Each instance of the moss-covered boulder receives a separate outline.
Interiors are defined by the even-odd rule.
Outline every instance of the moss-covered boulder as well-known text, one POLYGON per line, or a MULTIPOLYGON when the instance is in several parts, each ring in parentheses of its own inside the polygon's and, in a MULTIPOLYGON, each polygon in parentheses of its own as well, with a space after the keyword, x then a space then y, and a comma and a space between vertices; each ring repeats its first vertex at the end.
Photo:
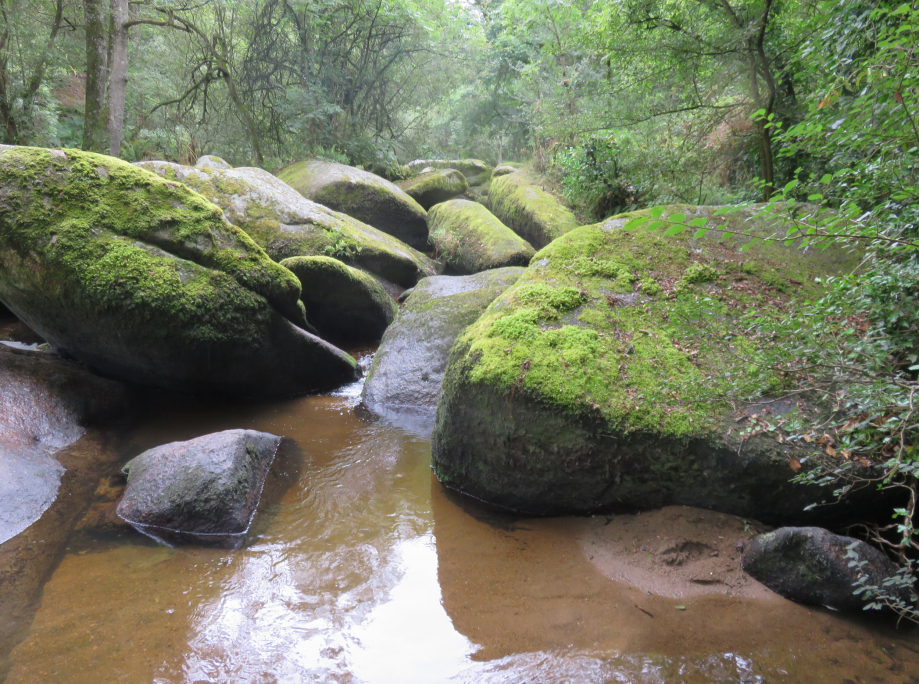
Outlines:
POLYGON ((450 169, 432 171, 399 183, 399 187, 426 209, 430 210, 432 206, 467 192, 468 184, 463 174, 456 170, 450 169))
POLYGON ((427 217, 425 209, 396 185, 372 173, 341 164, 321 161, 304 161, 289 166, 279 174, 279 178, 306 198, 359 220, 395 237, 416 249, 424 249, 427 243, 427 217))
POLYGON ((510 174, 515 172, 518 170, 518 166, 513 166, 509 164, 503 164, 496 167, 495 168, 492 173, 492 178, 494 178, 510 174))
POLYGON ((352 357, 290 323, 304 321, 299 282, 291 272, 275 263, 240 229, 226 222, 219 208, 181 184, 172 182, 114 158, 73 150, 51 150, 20 147, 0 153, 0 298, 20 319, 54 347, 113 377, 186 391, 215 391, 264 396, 289 395, 338 386, 360 375, 352 357))
POLYGON ((488 190, 488 205, 492 212, 507 226, 538 249, 543 247, 558 237, 579 226, 579 222, 572 212, 562 205, 550 194, 541 189, 525 171, 518 171, 493 179, 488 190))
POLYGON ((195 164, 195 168, 199 168, 217 170, 229 170, 233 168, 230 164, 221 158, 213 155, 204 155, 198 158, 195 164))
POLYGON ((162 161, 138 162, 137 165, 170 180, 179 181, 220 207, 229 221, 241 228, 276 261, 296 256, 330 256, 373 273, 406 287, 414 285, 419 279, 439 272, 441 266, 399 240, 351 217, 306 199, 287 184, 266 171, 251 166, 227 170, 197 169, 162 161))
MULTIPOLYGON (((807 253, 770 242, 740 252, 747 239, 716 238, 714 232, 696 241, 691 230, 669 238, 647 230, 622 231, 627 216, 570 231, 536 254, 524 275, 461 335, 452 350, 432 440, 435 473, 445 485, 508 508, 535 514, 582 513, 615 508, 649 509, 674 504, 698 506, 772 522, 794 519, 821 494, 791 481, 794 450, 756 429, 756 405, 740 416, 721 398, 729 387, 754 397, 780 393, 784 380, 756 365, 758 344, 779 344, 750 337, 734 323, 746 311, 771 312, 791 305, 791 294, 807 298, 820 292, 814 276, 842 272, 854 264, 850 255, 832 250, 807 253)), ((759 409, 777 413, 795 408, 791 402, 779 401, 759 409)), ((690 217, 713 210, 684 208, 690 217)), ((730 218, 743 224, 743 214, 730 218)))
POLYGON ((410 162, 406 165, 411 172, 416 173, 421 173, 425 169, 453 169, 458 171, 468 178, 491 173, 492 167, 480 160, 474 159, 444 160, 426 160, 418 159, 410 162))
POLYGON ((280 264, 292 271, 300 280, 302 288, 301 298, 306 307, 308 318, 324 338, 334 341, 362 343, 373 343, 378 342, 398 311, 398 307, 383 287, 371 276, 330 257, 295 257, 283 260, 280 264))
POLYGON ((171 443, 150 449, 133 458, 124 468, 128 480, 124 495, 117 507, 117 515, 147 535, 167 541, 187 541, 225 546, 238 546, 256 511, 268 470, 276 454, 281 438, 267 433, 236 429, 202 436, 188 441, 171 443))
POLYGON ((440 257, 461 273, 475 273, 490 269, 511 266, 526 266, 535 253, 533 247, 504 225, 480 203, 458 199, 440 203, 429 212, 430 240, 440 257))
POLYGON ((362 395, 363 404, 375 413, 398 421, 430 427, 440 394, 442 378, 450 348, 460 333, 475 320, 498 295, 514 283, 524 270, 520 268, 503 268, 468 276, 437 276, 421 280, 406 301, 393 324, 388 328, 373 361, 362 395))

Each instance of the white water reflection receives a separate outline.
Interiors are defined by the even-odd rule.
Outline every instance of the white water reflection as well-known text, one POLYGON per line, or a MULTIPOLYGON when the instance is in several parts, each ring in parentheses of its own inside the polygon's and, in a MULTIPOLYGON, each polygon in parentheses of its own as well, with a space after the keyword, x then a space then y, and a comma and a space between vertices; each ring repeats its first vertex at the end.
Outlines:
POLYGON ((185 682, 269 682, 273 684, 320 681, 412 684, 446 679, 465 670, 476 647, 455 630, 440 601, 441 595, 437 577, 437 555, 431 533, 396 543, 384 564, 377 565, 370 579, 334 598, 306 595, 296 585, 298 575, 290 559, 270 553, 248 559, 235 577, 228 595, 200 609, 195 638, 191 640, 182 675, 185 682))

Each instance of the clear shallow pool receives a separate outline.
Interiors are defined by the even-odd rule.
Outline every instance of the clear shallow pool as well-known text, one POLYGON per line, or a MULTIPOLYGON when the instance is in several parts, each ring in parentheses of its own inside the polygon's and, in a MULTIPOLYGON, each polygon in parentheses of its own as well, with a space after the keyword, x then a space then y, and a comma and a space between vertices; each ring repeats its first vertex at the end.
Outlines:
POLYGON ((429 442, 423 437, 375 422, 355 411, 358 386, 331 395, 258 405, 178 400, 152 402, 141 425, 131 434, 124 459, 152 446, 228 428, 256 428, 287 437, 246 547, 236 550, 161 547, 140 535, 104 536, 76 532, 64 558, 48 582, 27 637, 11 652, 8 682, 298 683, 303 682, 541 682, 919 682, 919 638, 780 600, 758 601, 711 596, 677 602, 607 580, 587 561, 576 541, 582 522, 576 519, 525 519, 492 512, 442 488, 431 475, 429 442))

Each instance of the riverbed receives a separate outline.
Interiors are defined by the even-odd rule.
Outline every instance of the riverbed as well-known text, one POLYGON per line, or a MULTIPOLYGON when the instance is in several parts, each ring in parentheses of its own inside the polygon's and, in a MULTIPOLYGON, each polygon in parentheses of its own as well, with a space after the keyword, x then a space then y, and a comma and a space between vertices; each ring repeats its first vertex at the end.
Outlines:
MULTIPOLYGON (((785 601, 760 588, 757 592, 701 589, 682 596, 645 573, 638 579, 603 572, 611 557, 590 550, 608 519, 532 519, 494 510, 444 488, 432 476, 428 435, 379 421, 360 409, 360 383, 327 395, 258 404, 152 395, 143 399, 139 419, 117 442, 119 464, 152 446, 236 427, 260 430, 284 436, 255 521, 241 549, 169 548, 138 533, 83 528, 70 535, 62 556, 30 610, 31 624, 3 659, 8 684, 128 682, 132 683, 469 682, 499 683, 610 682, 814 682, 919 682, 919 638, 917 632, 785 601)), ((655 554, 652 538, 638 553, 655 554)), ((743 533, 726 521, 727 536, 743 533)), ((668 533, 650 527, 649 538, 668 533)))

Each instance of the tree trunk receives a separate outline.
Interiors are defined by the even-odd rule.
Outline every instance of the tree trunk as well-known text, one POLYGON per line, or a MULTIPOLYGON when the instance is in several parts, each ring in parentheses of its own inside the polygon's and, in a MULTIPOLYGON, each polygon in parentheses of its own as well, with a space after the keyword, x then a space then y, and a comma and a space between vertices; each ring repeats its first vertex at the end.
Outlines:
POLYGON ((105 144, 106 126, 105 104, 106 98, 106 83, 108 71, 108 37, 105 7, 102 0, 84 0, 84 8, 86 23, 86 66, 87 72, 84 117, 84 131, 82 149, 91 151, 104 152, 106 148, 105 144))
POLYGON ((110 156, 120 156, 120 151, 122 139, 125 113, 126 94, 128 79, 128 29, 126 25, 129 15, 128 0, 111 0, 112 12, 112 54, 108 85, 108 101, 109 105, 107 130, 109 151, 110 156))
POLYGON ((255 157, 256 165, 261 166, 263 163, 263 155, 261 149, 259 133, 252 117, 235 87, 235 82, 230 73, 225 60, 220 68, 225 82, 228 88, 229 95, 246 127, 248 135, 255 157))

